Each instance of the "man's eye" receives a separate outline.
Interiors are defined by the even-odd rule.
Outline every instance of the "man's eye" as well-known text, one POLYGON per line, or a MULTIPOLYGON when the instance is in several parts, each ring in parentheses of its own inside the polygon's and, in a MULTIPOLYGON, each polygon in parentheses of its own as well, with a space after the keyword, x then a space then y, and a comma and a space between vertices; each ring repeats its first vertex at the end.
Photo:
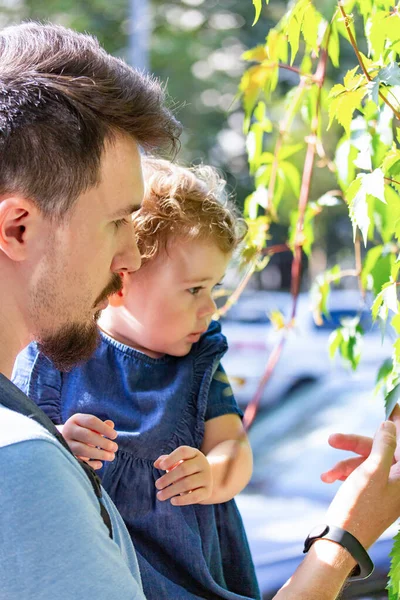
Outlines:
POLYGON ((129 223, 131 222, 126 219, 120 219, 113 222, 115 226, 116 229, 119 229, 121 226, 131 224, 129 223))
POLYGON ((194 296, 198 294, 204 288, 200 286, 198 287, 194 287, 190 288, 187 290, 190 294, 194 296))

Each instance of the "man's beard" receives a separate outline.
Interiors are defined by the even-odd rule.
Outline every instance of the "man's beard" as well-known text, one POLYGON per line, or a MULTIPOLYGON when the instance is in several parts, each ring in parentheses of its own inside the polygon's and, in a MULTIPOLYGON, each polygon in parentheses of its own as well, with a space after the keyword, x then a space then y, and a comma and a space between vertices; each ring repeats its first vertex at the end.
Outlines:
MULTIPOLYGON (((81 323, 74 323, 69 325, 65 325, 55 333, 47 335, 42 338, 37 340, 38 349, 50 359, 58 370, 63 371, 69 371, 76 365, 89 359, 97 347, 100 339, 98 328, 96 323, 102 311, 97 311, 94 315, 92 320, 83 324, 81 323)), ((122 289, 122 279, 116 272, 112 277, 110 284, 103 290, 94 303, 93 308, 97 306, 111 295, 118 292, 122 289)))

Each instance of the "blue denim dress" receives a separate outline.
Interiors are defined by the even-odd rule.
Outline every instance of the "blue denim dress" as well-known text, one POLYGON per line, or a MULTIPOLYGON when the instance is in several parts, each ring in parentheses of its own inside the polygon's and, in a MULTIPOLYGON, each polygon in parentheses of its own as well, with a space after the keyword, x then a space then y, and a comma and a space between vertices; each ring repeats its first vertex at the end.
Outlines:
POLYGON ((28 346, 19 356, 14 368, 13 381, 46 412, 55 424, 62 424, 76 412, 93 414, 104 420, 113 419, 118 435, 118 449, 115 460, 104 464, 100 474, 104 486, 118 508, 127 526, 137 553, 145 594, 149 600, 246 599, 260 599, 260 594, 248 544, 240 515, 234 500, 222 504, 179 507, 157 500, 155 482, 164 472, 154 468, 153 463, 162 454, 168 454, 181 445, 201 448, 206 420, 225 414, 241 414, 219 361, 228 347, 217 322, 213 322, 208 330, 185 357, 164 356, 157 359, 151 358, 101 333, 100 344, 90 360, 68 373, 59 373, 45 356, 39 353, 35 343, 28 346))

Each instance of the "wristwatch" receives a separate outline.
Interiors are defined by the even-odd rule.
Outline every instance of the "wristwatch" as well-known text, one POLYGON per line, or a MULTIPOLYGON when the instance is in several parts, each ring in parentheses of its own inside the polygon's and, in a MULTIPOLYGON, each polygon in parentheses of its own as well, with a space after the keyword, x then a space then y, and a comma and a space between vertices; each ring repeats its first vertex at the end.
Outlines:
POLYGON ((352 534, 345 530, 338 527, 326 524, 322 524, 313 528, 305 540, 303 553, 307 553, 315 541, 319 539, 326 539, 339 544, 347 550, 357 563, 357 565, 349 576, 353 581, 365 579, 371 575, 374 569, 374 565, 368 553, 359 541, 352 534))

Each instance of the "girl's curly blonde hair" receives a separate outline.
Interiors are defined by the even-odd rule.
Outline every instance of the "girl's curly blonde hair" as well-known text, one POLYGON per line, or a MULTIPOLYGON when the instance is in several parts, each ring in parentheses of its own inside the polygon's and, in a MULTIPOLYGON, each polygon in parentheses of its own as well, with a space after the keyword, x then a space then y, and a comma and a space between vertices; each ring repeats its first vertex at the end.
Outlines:
POLYGON ((227 196, 224 190, 226 183, 211 166, 202 166, 186 168, 162 159, 144 157, 142 161, 144 177, 146 184, 145 196, 140 210, 134 214, 134 221, 137 241, 143 264, 157 256, 176 241, 199 240, 212 241, 225 253, 232 253, 243 239, 246 233, 247 227, 236 206, 227 196))

